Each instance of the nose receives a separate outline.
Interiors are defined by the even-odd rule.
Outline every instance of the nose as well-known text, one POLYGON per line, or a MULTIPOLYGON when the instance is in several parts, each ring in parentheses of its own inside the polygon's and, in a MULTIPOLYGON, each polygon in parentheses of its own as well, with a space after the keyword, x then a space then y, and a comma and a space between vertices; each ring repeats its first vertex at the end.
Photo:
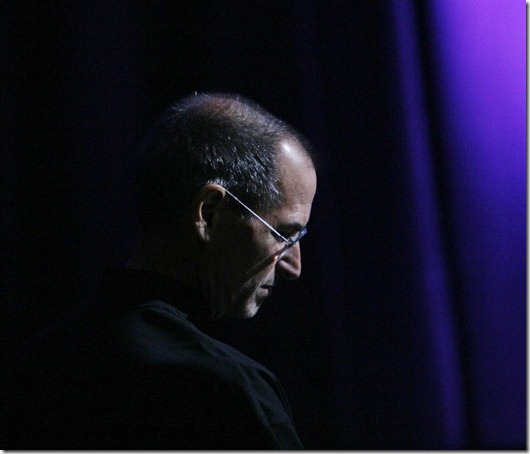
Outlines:
POLYGON ((276 264, 277 271, 281 277, 291 280, 297 279, 301 274, 301 254, 299 242, 295 244, 295 245, 288 249, 281 255, 276 264))

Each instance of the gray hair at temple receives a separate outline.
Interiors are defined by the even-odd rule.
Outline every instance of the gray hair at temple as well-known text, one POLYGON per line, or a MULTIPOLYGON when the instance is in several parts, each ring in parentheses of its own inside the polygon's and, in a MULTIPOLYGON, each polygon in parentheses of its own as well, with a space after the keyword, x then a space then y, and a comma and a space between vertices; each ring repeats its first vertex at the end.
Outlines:
MULTIPOLYGON (((140 224, 143 230, 156 230, 176 226, 179 211, 188 207, 196 190, 204 184, 215 183, 223 186, 255 210, 270 209, 279 205, 283 199, 278 183, 278 168, 277 157, 280 141, 287 139, 293 139, 301 143, 307 156, 313 162, 309 145, 301 134, 254 102, 238 95, 226 94, 195 94, 181 99, 164 112, 147 136, 141 148, 140 159, 135 185, 140 224)), ((234 203, 233 208, 239 210, 239 205, 234 203)))

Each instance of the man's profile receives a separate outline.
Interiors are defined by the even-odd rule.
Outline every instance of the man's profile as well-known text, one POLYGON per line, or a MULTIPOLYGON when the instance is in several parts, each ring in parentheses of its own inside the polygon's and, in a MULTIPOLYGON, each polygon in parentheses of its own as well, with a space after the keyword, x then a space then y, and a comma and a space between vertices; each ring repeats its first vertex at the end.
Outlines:
POLYGON ((135 185, 142 238, 124 269, 109 268, 98 300, 64 322, 42 334, 24 347, 12 369, 7 410, 6 449, 302 449, 284 392, 276 377, 260 364, 200 331, 195 320, 253 317, 281 278, 296 279, 301 273, 300 239, 305 235, 316 187, 316 173, 306 142, 292 128, 251 101, 233 94, 196 94, 178 101, 162 115, 144 142, 135 185))

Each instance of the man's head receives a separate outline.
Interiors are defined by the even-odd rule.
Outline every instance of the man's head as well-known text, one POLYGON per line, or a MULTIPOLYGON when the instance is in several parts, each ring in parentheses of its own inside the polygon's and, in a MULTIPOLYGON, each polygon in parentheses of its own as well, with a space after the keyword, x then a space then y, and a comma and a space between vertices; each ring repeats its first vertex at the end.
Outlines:
POLYGON ((185 98, 166 111, 148 136, 143 147, 143 158, 137 177, 137 197, 144 238, 142 249, 130 266, 148 268, 171 275, 199 289, 209 302, 213 317, 228 316, 242 318, 253 316, 280 277, 292 279, 299 277, 301 266, 299 245, 284 242, 276 233, 289 240, 297 235, 307 224, 316 187, 316 176, 312 160, 302 137, 287 125, 252 102, 233 95, 211 95, 201 94, 185 98))

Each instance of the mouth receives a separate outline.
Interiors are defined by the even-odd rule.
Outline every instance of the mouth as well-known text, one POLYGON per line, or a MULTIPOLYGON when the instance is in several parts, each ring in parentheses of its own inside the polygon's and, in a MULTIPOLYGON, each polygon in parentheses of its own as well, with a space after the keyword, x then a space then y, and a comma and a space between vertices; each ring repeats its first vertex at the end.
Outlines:
POLYGON ((273 288, 275 286, 271 285, 263 285, 259 288, 265 290, 267 292, 267 296, 270 296, 272 294, 273 288))

